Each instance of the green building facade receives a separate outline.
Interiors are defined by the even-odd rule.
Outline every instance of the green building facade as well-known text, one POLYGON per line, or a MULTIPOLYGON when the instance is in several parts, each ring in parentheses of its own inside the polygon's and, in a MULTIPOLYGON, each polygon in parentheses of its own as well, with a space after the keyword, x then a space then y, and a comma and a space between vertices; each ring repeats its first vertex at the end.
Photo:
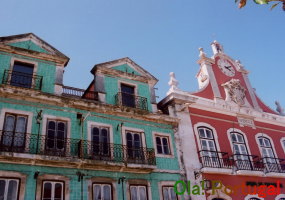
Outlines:
MULTIPOLYGON (((25 34, 0 38, 0 75, 1 79, 0 94, 0 199, 7 200, 97 200, 144 200, 181 199, 174 192, 174 182, 181 179, 181 173, 175 145, 174 131, 178 124, 178 120, 158 113, 156 105, 154 87, 158 80, 128 57, 95 65, 91 71, 95 77, 86 90, 70 87, 63 85, 63 72, 70 59, 34 34, 25 34)), ((79 82, 81 78, 79 74, 74 80, 79 82)))

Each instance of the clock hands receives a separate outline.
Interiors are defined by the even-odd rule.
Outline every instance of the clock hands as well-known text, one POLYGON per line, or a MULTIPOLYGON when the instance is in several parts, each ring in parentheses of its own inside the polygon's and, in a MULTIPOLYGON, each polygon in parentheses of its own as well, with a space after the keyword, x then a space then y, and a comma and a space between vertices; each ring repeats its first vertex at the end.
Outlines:
POLYGON ((230 66, 225 66, 225 68, 231 72, 232 72, 231 68, 233 67, 230 66))

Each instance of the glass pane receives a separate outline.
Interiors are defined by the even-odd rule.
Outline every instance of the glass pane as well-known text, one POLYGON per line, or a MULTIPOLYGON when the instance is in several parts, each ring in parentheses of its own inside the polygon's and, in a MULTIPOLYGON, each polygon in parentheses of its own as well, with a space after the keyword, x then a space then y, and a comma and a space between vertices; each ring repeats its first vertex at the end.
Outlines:
POLYGON ((170 190, 170 194, 171 198, 169 199, 173 200, 177 200, 177 197, 173 187, 170 187, 169 190, 170 190))
POLYGON ((162 154, 162 150, 161 141, 160 137, 156 137, 157 151, 159 154, 162 154))
POLYGON ((48 182, 45 182, 44 185, 43 194, 43 198, 47 200, 51 199, 52 196, 51 192, 52 194, 52 184, 48 182))
POLYGON ((58 199, 58 200, 62 199, 62 184, 61 183, 57 183, 55 184, 54 193, 54 198, 58 199))
POLYGON ((168 188, 167 187, 163 187, 163 200, 171 200, 169 199, 168 188))
POLYGON ((55 122, 53 121, 49 121, 48 124, 48 129, 50 130, 54 130, 55 132, 55 122))
POLYGON ((270 142, 268 139, 264 139, 265 146, 267 147, 271 147, 270 142))
POLYGON ((7 146, 11 146, 12 142, 13 133, 14 129, 15 121, 15 117, 10 115, 7 115, 6 118, 4 127, 3 140, 3 142, 2 140, 3 145, 7 146))
POLYGON ((199 132, 200 137, 205 138, 206 136, 204 131, 205 130, 201 128, 198 130, 199 132))
POLYGON ((233 133, 231 134, 232 142, 236 142, 237 140, 236 135, 233 133))
POLYGON ((126 138, 127 136, 127 145, 128 147, 132 147, 133 145, 133 141, 132 134, 131 133, 127 133, 126 138))
POLYGON ((261 138, 259 138, 259 142, 262 147, 263 145, 263 139, 261 138))
POLYGON ((5 190, 6 181, 4 180, 0 180, 0 200, 4 200, 4 196, 5 190))
POLYGON ((237 134, 238 142, 243 143, 244 141, 243 142, 243 137, 239 134, 237 134))
POLYGON ((101 200, 102 196, 101 198, 101 189, 100 185, 94 185, 93 188, 93 200, 101 200))
POLYGON ((169 150, 168 142, 167 138, 164 138, 162 139, 163 143, 164 154, 168 155, 170 153, 169 150))
POLYGON ((10 180, 9 182, 8 189, 7 200, 9 199, 10 200, 15 200, 17 199, 18 185, 17 181, 15 180, 10 180))
POLYGON ((212 132, 210 130, 206 129, 206 134, 207 138, 212 139, 213 137, 212 136, 212 132))
POLYGON ((25 134, 26 128, 26 117, 21 116, 20 115, 17 119, 15 131, 14 140, 14 146, 19 147, 23 147, 24 145, 25 134))
POLYGON ((111 187, 109 185, 105 185, 103 188, 104 194, 104 200, 111 200, 111 187))
POLYGON ((132 186, 131 189, 131 200, 139 200, 137 194, 137 188, 134 186, 132 186))
POLYGON ((134 146, 137 148, 141 147, 141 145, 140 134, 134 134, 134 146))
POLYGON ((147 196, 146 198, 146 188, 144 187, 139 187, 139 192, 140 200, 146 200, 147 196))
POLYGON ((202 145, 202 150, 208 150, 208 148, 206 140, 203 140, 201 141, 202 145))
POLYGON ((63 122, 58 122, 58 128, 57 128, 59 131, 63 131, 64 133, 65 129, 65 123, 63 122))

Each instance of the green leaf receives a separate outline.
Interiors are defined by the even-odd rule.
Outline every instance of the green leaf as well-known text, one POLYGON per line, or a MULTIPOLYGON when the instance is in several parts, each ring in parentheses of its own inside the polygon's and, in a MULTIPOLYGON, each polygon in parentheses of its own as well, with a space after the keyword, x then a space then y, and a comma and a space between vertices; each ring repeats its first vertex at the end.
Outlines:
POLYGON ((271 6, 270 10, 274 9, 277 5, 281 3, 281 2, 277 3, 276 3, 271 6))
POLYGON ((268 4, 268 0, 255 0, 253 1, 257 4, 268 4))

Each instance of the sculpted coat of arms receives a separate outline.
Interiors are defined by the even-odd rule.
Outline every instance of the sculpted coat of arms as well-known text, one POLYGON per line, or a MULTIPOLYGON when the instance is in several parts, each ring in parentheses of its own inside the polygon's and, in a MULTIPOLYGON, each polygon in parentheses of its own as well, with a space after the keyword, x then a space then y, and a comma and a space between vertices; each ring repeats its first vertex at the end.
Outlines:
POLYGON ((221 85, 225 88, 226 94, 226 100, 231 100, 238 104, 239 105, 244 105, 245 103, 245 95, 246 89, 240 84, 240 80, 236 79, 231 79, 231 80, 221 85))

